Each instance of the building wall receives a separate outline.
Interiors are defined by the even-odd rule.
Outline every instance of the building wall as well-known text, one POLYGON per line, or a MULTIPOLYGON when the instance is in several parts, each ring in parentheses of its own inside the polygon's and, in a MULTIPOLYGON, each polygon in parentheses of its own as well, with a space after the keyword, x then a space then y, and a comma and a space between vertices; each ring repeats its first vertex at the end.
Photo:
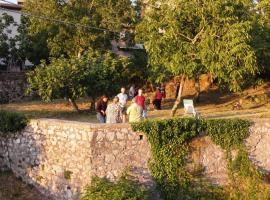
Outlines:
MULTIPOLYGON (((13 17, 15 22, 19 25, 21 21, 21 15, 22 14, 18 13, 19 9, 19 7, 15 9, 10 7, 6 4, 4 4, 3 8, 7 10, 1 10, 0 8, 0 15, 3 15, 5 13, 13 17), (9 11, 10 10, 12 11, 9 11)), ((12 26, 14 25, 10 26, 6 32, 8 32, 8 36, 11 38, 12 38, 17 35, 18 35, 17 26, 12 26)))
MULTIPOLYGON (((132 131, 129 125, 123 124, 108 125, 83 123, 48 119, 42 119, 38 120, 32 120, 26 128, 16 138, 10 139, 7 143, 3 138, 0 147, 0 167, 9 166, 15 174, 23 180, 39 189, 40 191, 56 200, 67 199, 77 200, 84 187, 89 184, 92 176, 106 177, 114 181, 120 175, 122 171, 128 168, 143 184, 150 188, 154 188, 155 184, 151 177, 147 164, 151 156, 149 144, 145 135, 141 133, 137 133, 132 131)), ((205 176, 215 184, 226 185, 229 180, 227 172, 225 153, 221 148, 217 146, 206 136, 202 136, 194 139, 191 143, 191 150, 190 158, 195 164, 199 164, 205 168, 205 176)), ((254 125, 251 129, 251 134, 246 142, 252 161, 265 170, 270 171, 270 165, 269 159, 270 153, 270 120, 261 120, 254 125)))

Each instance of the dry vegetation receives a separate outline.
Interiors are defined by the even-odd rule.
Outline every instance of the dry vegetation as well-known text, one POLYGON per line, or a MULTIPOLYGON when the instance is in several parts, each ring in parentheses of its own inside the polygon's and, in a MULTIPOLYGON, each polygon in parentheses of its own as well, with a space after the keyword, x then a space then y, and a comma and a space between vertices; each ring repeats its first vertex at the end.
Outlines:
POLYGON ((17 179, 12 173, 8 172, 0 172, 0 199, 3 200, 50 200, 49 198, 45 197, 32 187, 25 184, 17 179))

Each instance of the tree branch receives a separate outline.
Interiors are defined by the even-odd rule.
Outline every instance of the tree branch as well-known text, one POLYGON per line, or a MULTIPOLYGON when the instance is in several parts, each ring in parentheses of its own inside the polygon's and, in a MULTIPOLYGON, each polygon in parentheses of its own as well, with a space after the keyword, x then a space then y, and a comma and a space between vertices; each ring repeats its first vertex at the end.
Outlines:
POLYGON ((196 35, 192 41, 193 46, 198 40, 200 36, 204 31, 204 27, 203 27, 200 32, 196 35))
POLYGON ((192 43, 194 45, 198 40, 200 36, 204 31, 204 26, 200 31, 193 39, 181 33, 178 33, 176 34, 186 39, 192 43))

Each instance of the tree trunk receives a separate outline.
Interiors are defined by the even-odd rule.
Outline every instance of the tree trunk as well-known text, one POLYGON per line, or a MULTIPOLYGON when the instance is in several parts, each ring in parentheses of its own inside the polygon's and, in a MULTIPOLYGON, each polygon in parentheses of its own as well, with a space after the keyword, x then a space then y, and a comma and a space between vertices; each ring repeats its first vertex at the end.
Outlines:
POLYGON ((177 112, 178 107, 181 102, 182 94, 185 82, 185 78, 186 80, 185 76, 182 76, 181 79, 180 86, 176 100, 173 107, 171 111, 171 116, 175 116, 176 110, 177 112))
POLYGON ((155 89, 152 83, 150 84, 152 92, 155 92, 155 89))
POLYGON ((200 100, 200 79, 198 76, 195 81, 195 90, 196 88, 195 101, 198 103, 200 100))
POLYGON ((90 111, 95 111, 95 98, 93 97, 91 97, 91 101, 89 102, 91 102, 90 111))
POLYGON ((76 103, 74 99, 70 99, 69 97, 69 101, 72 106, 74 110, 74 111, 79 112, 80 112, 80 111, 77 104, 76 103))
POLYGON ((214 87, 213 86, 213 77, 211 73, 209 73, 210 84, 210 88, 214 87))

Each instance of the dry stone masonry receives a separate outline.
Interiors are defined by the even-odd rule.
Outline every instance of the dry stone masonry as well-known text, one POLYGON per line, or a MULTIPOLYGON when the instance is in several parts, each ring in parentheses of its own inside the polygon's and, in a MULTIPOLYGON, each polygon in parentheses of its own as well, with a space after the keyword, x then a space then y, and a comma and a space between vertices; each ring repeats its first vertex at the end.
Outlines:
POLYGON ((150 157, 149 146, 146 139, 142 134, 133 132, 128 125, 104 125, 73 122, 54 120, 47 120, 33 120, 22 133, 16 138, 8 142, 9 149, 2 155, 5 159, 4 163, 11 167, 16 176, 21 177, 24 181, 37 187, 40 191, 57 200, 66 199, 78 199, 80 194, 85 186, 90 183, 92 176, 106 177, 112 180, 119 176, 122 171, 128 168, 143 182, 149 185, 153 184, 147 167, 147 163, 150 157), (8 162, 8 156, 10 157, 11 163, 8 162))
MULTIPOLYGON (((89 184, 93 176, 106 177, 112 180, 116 179, 122 171, 128 168, 144 184, 149 187, 154 187, 154 183, 150 175, 148 167, 148 162, 150 158, 150 147, 145 134, 133 132, 128 124, 122 124, 108 125, 83 123, 57 120, 42 119, 38 120, 32 120, 26 128, 15 138, 8 141, 2 139, 0 144, 0 167, 8 166, 19 177, 26 182, 33 185, 46 195, 51 197, 56 200, 77 200, 86 185, 89 184)), ((208 136, 200 136, 191 142, 191 151, 190 159, 204 168, 206 177, 215 184, 224 185, 228 183, 227 167, 224 151, 213 143, 208 136)), ((251 129, 251 134, 246 143, 252 161, 264 170, 270 171, 270 120, 261 120, 256 122, 251 129)))
POLYGON ((0 73, 0 104, 13 102, 17 102, 27 98, 25 94, 26 88, 27 88, 27 84, 26 79, 24 73, 2 73, 4 72, 0 73))

